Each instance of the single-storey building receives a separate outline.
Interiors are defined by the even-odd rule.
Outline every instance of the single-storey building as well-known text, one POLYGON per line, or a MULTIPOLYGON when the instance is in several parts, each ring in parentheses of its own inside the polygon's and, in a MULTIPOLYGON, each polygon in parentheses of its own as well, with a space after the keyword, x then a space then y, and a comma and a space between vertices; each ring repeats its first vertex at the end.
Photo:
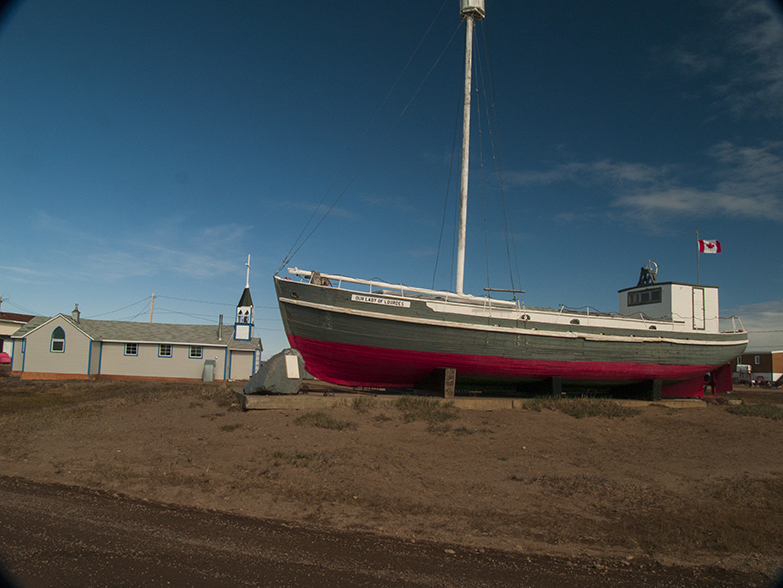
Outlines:
MULTIPOLYGON (((5 352, 11 355, 11 335, 17 331, 22 326, 34 318, 34 315, 21 314, 5 312, 0 311, 0 352, 5 352)), ((0 300, 2 300, 1 295, 0 300)))
POLYGON ((223 325, 222 314, 218 325, 187 325, 80 319, 78 304, 70 316, 62 314, 52 317, 35 317, 12 334, 12 374, 18 374, 24 379, 83 379, 104 377, 119 379, 150 379, 233 380, 250 378, 259 368, 262 348, 260 338, 252 337, 253 323, 253 308, 248 287, 240 300, 234 325, 223 325))
POLYGON ((765 382, 774 382, 783 377, 783 350, 779 351, 753 351, 747 352, 732 361, 732 370, 736 374, 735 379, 740 379, 740 372, 750 380, 757 382, 759 378, 763 378, 765 382), (742 368, 738 368, 738 366, 746 366, 742 368))

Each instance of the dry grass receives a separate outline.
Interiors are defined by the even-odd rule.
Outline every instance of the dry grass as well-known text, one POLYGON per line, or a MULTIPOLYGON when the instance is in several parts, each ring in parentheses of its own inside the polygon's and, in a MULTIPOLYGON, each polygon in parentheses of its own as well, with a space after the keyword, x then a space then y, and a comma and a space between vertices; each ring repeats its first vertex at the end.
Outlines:
POLYGON ((369 412, 370 409, 374 409, 377 405, 377 401, 374 397, 360 396, 353 399, 351 403, 352 408, 358 412, 363 414, 369 412))
MULTIPOLYGON (((0 382, 0 424, 6 440, 1 446, 10 460, 38 462, 60 481, 141 494, 161 488, 172 495, 222 496, 245 491, 255 501, 261 496, 295 504, 296 512, 313 513, 313 522, 323 522, 317 509, 351 521, 350 525, 373 527, 372 519, 398 521, 428 518, 427 525, 447 527, 455 521, 465 525, 453 533, 504 537, 597 549, 620 547, 642 553, 668 553, 687 561, 703 553, 779 555, 783 510, 783 471, 770 453, 770 468, 741 475, 743 465, 723 470, 725 477, 701 478, 691 475, 685 492, 676 482, 633 469, 632 462, 612 468, 608 458, 597 467, 575 461, 579 456, 559 457, 545 445, 514 452, 505 443, 509 422, 523 429, 529 425, 568 427, 591 439, 589 431, 600 429, 598 439, 617 434, 630 435, 650 421, 688 433, 688 419, 649 410, 634 421, 609 425, 598 420, 574 422, 552 414, 550 419, 529 413, 498 417, 458 411, 451 403, 435 398, 407 396, 390 405, 368 395, 348 400, 334 411, 277 413, 258 412, 251 419, 228 414, 237 404, 226 383, 148 384, 113 382, 49 383, 0 382), (177 451, 154 451, 134 461, 122 454, 35 453, 26 442, 50 434, 49 430, 85 431, 113 410, 153 402, 134 414, 156 414, 156 400, 161 406, 182 411, 193 421, 222 419, 198 430, 199 439, 185 441, 189 434, 175 433, 177 451), (345 449, 344 439, 397 432, 395 440, 422 439, 423 422, 430 433, 454 438, 432 438, 423 445, 483 448, 480 477, 467 478, 462 491, 478 496, 506 496, 507 500, 491 507, 478 500, 437 500, 437 492, 429 490, 430 475, 411 466, 408 456, 345 449), (403 496, 387 493, 382 481, 389 474, 400 486, 425 489, 403 496), (292 425, 342 431, 360 430, 358 434, 302 432, 292 425), (229 470, 219 461, 234 453, 243 455, 229 470), (255 450, 249 455, 236 448, 247 447, 253 431, 255 450), (370 479, 365 486, 355 480, 370 479)), ((781 408, 764 404, 726 407, 727 412, 760 418, 756 421, 732 417, 716 406, 700 412, 726 426, 732 423, 740 430, 759 429, 764 432, 743 437, 767 444, 779 437, 781 408)), ((640 414, 608 400, 543 398, 528 401, 528 411, 560 411, 575 418, 620 419, 640 414)), ((668 459, 679 459, 676 448, 660 446, 660 469, 666 470, 668 459)), ((723 428, 716 438, 732 443, 734 438, 723 428)), ((622 447, 645 454, 643 442, 622 447)), ((432 461, 434 471, 442 464, 432 461)), ((712 430, 712 421, 703 421, 712 430)))
POLYGON ((343 421, 335 418, 321 411, 309 412, 295 418, 294 423, 301 426, 310 426, 325 429, 336 430, 340 431, 345 430, 354 430, 357 428, 356 424, 349 421, 343 421))
POLYGON ((526 409, 541 412, 545 409, 559 411, 578 419, 591 417, 610 418, 626 418, 641 414, 638 409, 622 406, 612 400, 596 398, 554 398, 540 397, 524 403, 526 409))
POLYGON ((779 521, 783 512, 783 479, 749 480, 729 479, 718 482, 697 496, 682 497, 661 488, 635 482, 623 484, 595 475, 584 474, 572 476, 510 476, 511 480, 535 487, 542 494, 558 499, 573 500, 582 505, 583 514, 558 527, 548 528, 549 541, 567 540, 569 533, 587 538, 600 536, 611 544, 633 546, 652 552, 664 546, 678 545, 683 554, 705 549, 728 553, 780 553, 779 521))
POLYGON ((457 415, 453 402, 441 402, 440 400, 426 397, 402 396, 395 403, 395 408, 402 412, 404 422, 424 421, 431 425, 435 425, 450 420, 455 419, 457 415))
POLYGON ((176 382, 134 382, 103 380, 85 382, 80 380, 43 382, 35 381, 22 381, 11 377, 2 382, 0 389, 0 415, 61 408, 83 404, 90 404, 114 398, 133 404, 145 404, 163 399, 186 396, 192 399, 191 407, 201 406, 200 401, 212 401, 222 407, 231 408, 238 405, 229 384, 222 382, 205 383, 197 382, 180 383, 176 382))
POLYGON ((776 420, 783 420, 783 408, 772 404, 747 404, 743 401, 741 405, 728 406, 727 411, 731 413, 742 416, 752 416, 766 418, 776 420))

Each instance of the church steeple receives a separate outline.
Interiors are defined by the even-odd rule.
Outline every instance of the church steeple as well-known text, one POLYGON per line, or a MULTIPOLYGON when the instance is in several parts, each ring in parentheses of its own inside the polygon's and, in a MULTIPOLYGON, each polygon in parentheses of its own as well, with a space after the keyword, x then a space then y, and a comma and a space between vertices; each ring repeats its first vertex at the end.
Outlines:
POLYGON ((250 255, 248 255, 246 285, 239 302, 237 306, 234 335, 234 340, 243 340, 248 341, 252 338, 254 322, 254 308, 249 287, 250 255))

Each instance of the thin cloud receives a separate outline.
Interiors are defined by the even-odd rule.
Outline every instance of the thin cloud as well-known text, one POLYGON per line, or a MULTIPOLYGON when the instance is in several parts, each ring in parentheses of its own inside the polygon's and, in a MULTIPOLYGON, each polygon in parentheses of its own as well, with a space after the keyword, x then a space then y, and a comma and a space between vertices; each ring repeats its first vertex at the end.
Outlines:
POLYGON ((507 180, 510 185, 524 186, 533 185, 546 185, 566 182, 609 183, 615 184, 627 182, 636 183, 645 183, 660 182, 669 171, 669 167, 656 167, 645 164, 626 162, 616 162, 609 159, 605 159, 591 163, 575 162, 560 165, 545 171, 520 171, 507 174, 507 180))
POLYGON ((650 189, 620 196, 613 202, 613 206, 624 208, 633 214, 640 214, 646 217, 652 214, 686 214, 694 216, 723 215, 752 219, 764 219, 783 222, 783 201, 779 195, 783 190, 783 142, 767 142, 759 146, 738 146, 725 140, 712 148, 707 152, 717 163, 713 188, 701 188, 682 186, 668 186, 664 188, 654 186, 650 189))
POLYGON ((742 325, 749 334, 749 350, 783 350, 783 299, 741 306, 732 309, 723 310, 722 315, 730 314, 739 317, 742 325))
POLYGON ((613 206, 625 208, 633 214, 645 218, 656 217, 662 214, 694 216, 698 217, 720 215, 732 216, 751 219, 762 218, 783 222, 783 210, 779 199, 767 195, 746 197, 711 191, 706 191, 690 188, 675 188, 659 192, 649 192, 633 196, 620 197, 613 202, 613 206))
MULTIPOLYGON (((684 215, 696 217, 722 215, 751 219, 765 219, 783 223, 783 199, 779 196, 783 191, 783 142, 766 142, 757 146, 738 146, 726 140, 707 150, 707 156, 715 161, 711 174, 702 179, 701 186, 688 185, 682 178, 690 171, 681 166, 668 165, 658 166, 629 162, 617 162, 608 159, 590 163, 575 162, 561 165, 544 172, 521 172, 509 174, 509 182, 520 186, 547 185, 562 183, 602 186, 612 198, 610 209, 621 210, 633 217, 648 220, 669 216, 684 215)), ((559 219, 565 221, 580 219, 602 213, 595 210, 572 210, 561 213, 559 219)))
POLYGON ((726 1, 719 3, 710 3, 710 7, 717 6, 723 10, 720 16, 720 29, 710 40, 702 39, 700 49, 682 47, 671 50, 671 60, 690 74, 707 76, 718 71, 726 82, 709 86, 717 98, 717 104, 730 111, 736 116, 755 118, 760 117, 783 118, 783 27, 767 0, 726 1))
POLYGON ((416 258, 420 258, 435 257, 438 251, 434 248, 424 248, 422 249, 414 250, 410 250, 407 252, 410 257, 416 258))
POLYGON ((0 270, 12 272, 26 276, 40 276, 45 275, 41 272, 26 268, 10 266, 0 266, 0 270))
POLYGON ((417 212, 416 208, 408 203, 408 201, 403 196, 379 197, 378 196, 362 195, 360 197, 360 201, 374 208, 385 209, 392 210, 407 214, 412 214, 417 212))
POLYGON ((673 62, 683 71, 688 74, 700 74, 711 71, 717 71, 723 64, 724 60, 720 57, 698 52, 690 51, 683 48, 675 48, 670 52, 669 59, 673 62))

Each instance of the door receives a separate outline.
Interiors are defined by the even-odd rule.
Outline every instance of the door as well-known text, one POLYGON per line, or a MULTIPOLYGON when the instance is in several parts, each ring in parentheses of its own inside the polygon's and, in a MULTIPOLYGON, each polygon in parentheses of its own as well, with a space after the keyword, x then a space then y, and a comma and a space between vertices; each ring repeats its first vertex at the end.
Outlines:
POLYGON ((704 288, 693 288, 693 330, 704 330, 705 326, 705 303, 704 288))

